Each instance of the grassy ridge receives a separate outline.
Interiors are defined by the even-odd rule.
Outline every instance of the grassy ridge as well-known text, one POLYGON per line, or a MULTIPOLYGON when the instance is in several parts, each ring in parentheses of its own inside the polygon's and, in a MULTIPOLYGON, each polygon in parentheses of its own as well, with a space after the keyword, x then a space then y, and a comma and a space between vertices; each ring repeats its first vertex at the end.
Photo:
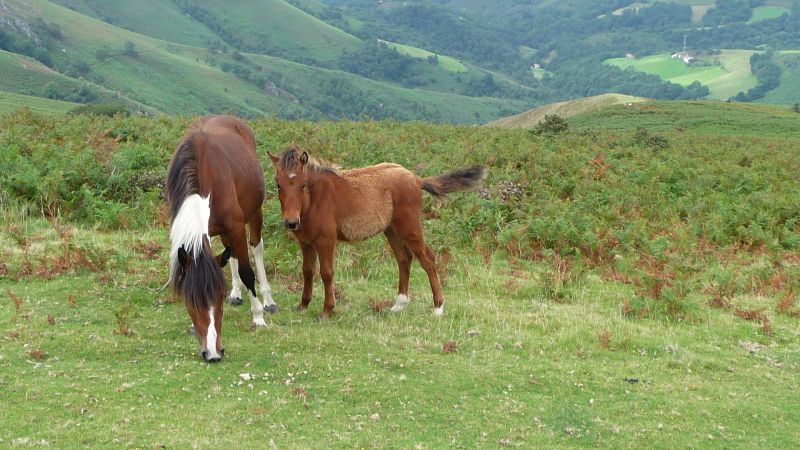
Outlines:
POLYGON ((223 2, 200 0, 198 4, 215 15, 226 31, 241 39, 246 47, 263 51, 279 49, 289 55, 308 57, 324 61, 335 59, 345 49, 353 50, 363 45, 359 39, 314 17, 282 0, 236 0, 223 2))
POLYGON ((28 108, 35 112, 44 113, 64 114, 81 105, 76 103, 53 100, 5 92, 0 92, 0 113, 9 113, 24 108, 28 108))
POLYGON ((412 305, 401 315, 373 312, 395 295, 396 265, 387 246, 379 241, 340 246, 337 259, 338 315, 323 324, 315 318, 322 308, 319 280, 309 313, 297 314, 300 254, 282 228, 273 182, 268 182, 264 238, 268 275, 281 310, 264 330, 249 330, 249 308, 225 308, 225 361, 206 366, 195 356, 196 343, 185 334, 188 318, 169 293, 155 292, 166 276, 168 232, 160 185, 172 150, 189 122, 187 118, 55 118, 23 112, 0 120, 0 248, 0 330, 0 403, 9 405, 0 434, 2 445, 101 446, 272 446, 280 448, 337 447, 579 447, 640 448, 643 441, 654 447, 798 447, 800 400, 797 395, 799 308, 793 293, 800 291, 800 193, 796 188, 798 133, 786 109, 710 102, 657 102, 610 108, 569 119, 572 131, 561 136, 533 135, 527 131, 380 122, 316 123, 252 120, 268 181, 272 172, 265 154, 295 142, 320 157, 351 167, 385 161, 399 162, 425 177, 478 161, 491 167, 485 195, 457 194, 441 202, 425 197, 425 236, 438 257, 447 301, 443 319, 433 318, 428 283, 416 263, 411 274, 412 305), (665 139, 667 146, 654 146, 634 130, 638 125, 665 139), (200 418, 210 427, 198 433, 200 418))
POLYGON ((489 122, 487 126, 502 128, 530 128, 544 120, 546 115, 557 115, 563 118, 567 118, 602 109, 611 106, 632 103, 636 103, 648 101, 646 98, 617 94, 603 94, 603 95, 550 104, 512 116, 499 119, 489 122))
POLYGON ((53 2, 114 25, 140 34, 176 43, 200 47, 206 47, 211 41, 222 41, 222 38, 201 23, 187 16, 173 1, 151 0, 54 0, 53 2))
MULTIPOLYGON (((432 121, 446 121, 470 123, 508 114, 512 109, 522 109, 522 102, 485 98, 476 98, 409 89, 373 81, 351 74, 321 69, 267 56, 249 55, 263 66, 263 70, 281 78, 283 84, 294 89, 294 94, 288 96, 273 93, 262 85, 246 81, 232 73, 223 72, 218 66, 222 61, 235 62, 229 54, 210 54, 206 49, 173 44, 121 29, 43 0, 18 1, 20 6, 27 6, 28 19, 39 16, 60 26, 65 37, 61 43, 70 56, 91 63, 91 72, 102 77, 106 86, 161 111, 176 114, 234 111, 239 114, 254 116, 274 115, 324 117, 328 106, 319 102, 334 95, 352 95, 352 102, 370 100, 378 108, 383 106, 399 119, 422 116, 432 121), (126 42, 133 43, 139 56, 133 57, 122 54, 126 42), (347 93, 338 91, 330 83, 342 80, 351 88, 347 93), (105 51, 112 56, 101 61, 96 58, 97 51, 105 51)), ((17 69, 11 64, 2 66, 6 70, 17 69)), ((335 110, 327 117, 342 117, 335 110)), ((67 77, 53 75, 67 83, 67 77)), ((380 117, 387 115, 374 111, 380 117)))
POLYGON ((438 64, 443 68, 450 71, 458 73, 463 72, 468 72, 468 68, 463 64, 451 57, 442 55, 439 55, 429 51, 412 46, 385 41, 382 41, 392 48, 396 50, 400 53, 415 58, 419 58, 423 59, 434 56, 438 58, 438 64))

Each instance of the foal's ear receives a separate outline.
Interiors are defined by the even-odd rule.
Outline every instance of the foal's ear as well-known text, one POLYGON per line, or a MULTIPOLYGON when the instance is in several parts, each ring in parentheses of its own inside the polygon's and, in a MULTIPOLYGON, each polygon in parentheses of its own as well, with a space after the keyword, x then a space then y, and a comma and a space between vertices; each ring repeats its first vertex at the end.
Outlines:
POLYGON ((274 165, 278 165, 277 164, 279 160, 279 157, 276 156, 271 154, 268 150, 267 153, 269 157, 274 165))
POLYGON ((307 151, 303 151, 303 152, 300 156, 299 160, 300 160, 301 165, 305 166, 308 162, 309 161, 309 157, 307 151))

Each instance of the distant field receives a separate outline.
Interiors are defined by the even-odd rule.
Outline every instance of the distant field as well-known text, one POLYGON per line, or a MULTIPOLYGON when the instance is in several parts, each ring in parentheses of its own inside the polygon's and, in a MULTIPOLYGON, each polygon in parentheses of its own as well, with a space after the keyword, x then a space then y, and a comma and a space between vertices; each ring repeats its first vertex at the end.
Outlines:
POLYGON ((432 52, 412 46, 386 41, 381 41, 390 47, 396 50, 400 53, 411 57, 423 59, 435 55, 438 57, 439 65, 445 69, 454 72, 468 72, 469 70, 466 66, 452 57, 436 54, 432 52))
POLYGON ((23 108, 27 108, 35 112, 44 113, 48 113, 63 114, 79 106, 80 104, 24 95, 6 92, 0 92, 0 113, 4 113, 16 111, 23 108))
POLYGON ((763 20, 775 18, 780 16, 785 13, 790 13, 790 9, 785 7, 775 6, 761 6, 753 9, 752 16, 748 23, 751 23, 763 20))
POLYGON ((648 73, 657 75, 666 80, 685 86, 697 81, 709 87, 710 93, 709 98, 723 100, 755 86, 757 82, 756 78, 750 71, 749 59, 753 52, 749 50, 723 50, 721 54, 702 59, 711 63, 717 62, 721 65, 699 66, 688 65, 680 60, 672 59, 669 54, 652 55, 632 60, 621 58, 608 59, 604 62, 616 65, 624 69, 630 67, 648 73))

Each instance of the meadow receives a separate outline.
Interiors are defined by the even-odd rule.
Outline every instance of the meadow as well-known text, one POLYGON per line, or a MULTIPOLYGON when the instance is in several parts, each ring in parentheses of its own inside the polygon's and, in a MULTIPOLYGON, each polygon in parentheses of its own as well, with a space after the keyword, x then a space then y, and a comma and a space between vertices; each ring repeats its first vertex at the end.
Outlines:
POLYGON ((800 193, 797 183, 800 115, 783 108, 708 102, 651 102, 614 106, 569 118, 567 133, 387 122, 292 122, 269 119, 252 120, 268 182, 264 238, 267 271, 280 312, 267 318, 267 329, 250 330, 249 307, 226 307, 223 335, 227 358, 213 366, 199 360, 184 306, 170 292, 157 290, 167 280, 168 220, 161 192, 167 161, 191 117, 60 117, 24 111, 0 117, 0 405, 4 412, 0 446, 365 448, 592 447, 796 448, 800 443, 799 349, 800 193), (485 163, 491 171, 484 191, 424 200, 424 229, 439 262, 446 300, 444 317, 433 317, 429 286, 419 265, 412 266, 410 307, 399 315, 385 310, 396 290, 396 264, 381 238, 337 249, 337 315, 323 323, 320 280, 308 312, 296 313, 301 285, 299 250, 283 231, 267 150, 274 153, 292 142, 304 146, 311 154, 349 167, 394 160, 426 177, 471 163, 485 163))
POLYGON ((605 63, 616 65, 624 69, 630 67, 641 71, 659 76, 665 80, 685 86, 697 81, 709 87, 709 99, 724 100, 736 95, 741 91, 746 91, 756 85, 757 81, 756 77, 751 73, 749 59, 754 52, 749 50, 722 50, 720 54, 699 58, 709 65, 688 65, 681 60, 673 59, 669 54, 649 55, 634 59, 618 58, 608 59, 605 63))

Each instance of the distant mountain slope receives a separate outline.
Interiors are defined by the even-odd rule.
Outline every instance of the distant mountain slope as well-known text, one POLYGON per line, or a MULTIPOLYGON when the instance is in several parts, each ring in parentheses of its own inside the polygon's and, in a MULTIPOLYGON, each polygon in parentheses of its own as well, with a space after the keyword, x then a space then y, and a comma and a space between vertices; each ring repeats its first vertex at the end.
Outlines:
POLYGON ((556 115, 566 118, 616 105, 643 102, 649 101, 649 99, 619 94, 605 94, 597 96, 550 104, 516 115, 495 120, 486 124, 488 126, 502 128, 530 128, 543 121, 546 115, 556 115))
POLYGON ((24 95, 0 91, 0 113, 5 113, 18 110, 23 108, 27 108, 35 112, 42 113, 46 113, 63 114, 75 108, 80 106, 80 104, 24 95))
POLYGON ((299 58, 310 58, 324 61, 335 59, 345 50, 355 50, 363 44, 360 39, 324 22, 283 0, 184 0, 185 9, 190 12, 196 8, 197 13, 192 13, 195 18, 202 21, 213 20, 218 33, 230 40, 238 42, 242 48, 260 53, 284 56, 294 59, 299 58), (200 11, 205 11, 204 17, 200 11))
MULTIPOLYGON (((54 57, 62 64, 83 66, 82 78, 94 80, 114 92, 110 95, 131 98, 150 106, 154 110, 177 114, 191 114, 231 112, 248 116, 278 115, 282 117, 325 118, 392 118, 403 120, 418 118, 438 122, 470 123, 504 115, 523 108, 523 102, 503 99, 470 97, 404 88, 343 72, 318 68, 264 55, 214 51, 203 48, 174 44, 126 30, 45 0, 3 0, 4 14, 23 23, 31 23, 39 19, 61 30, 54 57)), ((67 77, 36 63, 46 78, 38 77, 25 86, 17 75, 5 77, 6 89, 26 94, 45 96, 44 87, 50 80, 79 86, 90 84, 67 77)), ((0 58, 0 71, 21 70, 17 61, 9 59, 5 65, 0 58)))

